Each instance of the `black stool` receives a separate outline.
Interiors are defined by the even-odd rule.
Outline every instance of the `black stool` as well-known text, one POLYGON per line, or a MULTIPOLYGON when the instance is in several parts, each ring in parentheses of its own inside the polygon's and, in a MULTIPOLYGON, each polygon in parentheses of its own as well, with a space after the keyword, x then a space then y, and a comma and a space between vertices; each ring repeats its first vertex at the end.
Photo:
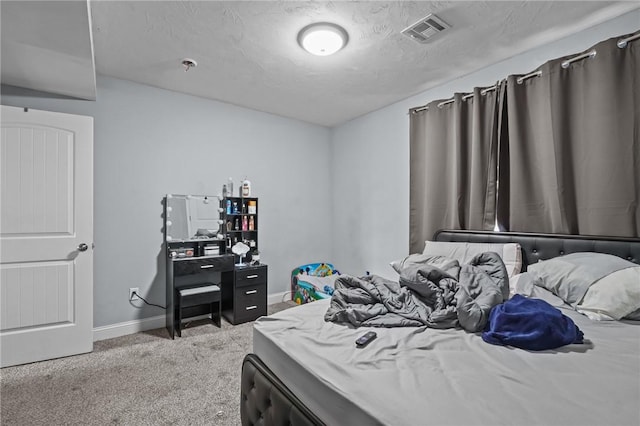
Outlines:
POLYGON ((209 304, 211 309, 211 317, 213 322, 219 327, 221 327, 221 291, 219 286, 211 284, 206 286, 182 288, 176 290, 175 317, 177 322, 176 327, 177 334, 181 337, 182 308, 186 308, 200 305, 209 304), (217 315, 215 315, 214 304, 217 303, 217 315))

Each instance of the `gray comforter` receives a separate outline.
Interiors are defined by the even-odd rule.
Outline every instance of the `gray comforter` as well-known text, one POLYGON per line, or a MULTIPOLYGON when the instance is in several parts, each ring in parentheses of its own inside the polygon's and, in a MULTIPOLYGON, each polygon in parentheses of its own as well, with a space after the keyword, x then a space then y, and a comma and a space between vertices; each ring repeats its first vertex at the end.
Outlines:
POLYGON ((427 326, 437 328, 449 328, 459 326, 471 332, 481 331, 486 325, 491 308, 507 299, 509 291, 507 273, 503 262, 496 253, 486 252, 475 256, 468 264, 460 265, 457 261, 438 256, 412 255, 394 267, 400 274, 398 282, 373 275, 358 278, 344 275, 336 280, 334 293, 324 320, 340 323, 347 323, 357 326, 390 327, 407 326, 427 326))

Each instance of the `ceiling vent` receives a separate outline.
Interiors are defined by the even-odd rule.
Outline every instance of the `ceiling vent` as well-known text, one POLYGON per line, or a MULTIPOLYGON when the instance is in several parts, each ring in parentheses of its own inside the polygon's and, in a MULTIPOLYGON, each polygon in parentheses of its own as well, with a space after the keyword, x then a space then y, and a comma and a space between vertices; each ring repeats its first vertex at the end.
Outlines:
POLYGON ((402 33, 412 39, 421 43, 426 43, 437 34, 451 27, 450 26, 434 14, 429 14, 429 15, 403 30, 402 33))

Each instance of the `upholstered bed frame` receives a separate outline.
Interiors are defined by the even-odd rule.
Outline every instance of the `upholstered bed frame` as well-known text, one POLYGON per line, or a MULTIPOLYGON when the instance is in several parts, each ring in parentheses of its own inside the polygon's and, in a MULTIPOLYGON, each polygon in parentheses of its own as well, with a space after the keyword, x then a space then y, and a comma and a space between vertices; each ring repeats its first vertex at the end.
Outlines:
MULTIPOLYGON (((484 231, 441 230, 434 235, 434 241, 492 243, 520 243, 522 250, 524 271, 527 265, 543 260, 575 252, 597 252, 615 255, 635 263, 640 263, 640 239, 550 234, 516 233, 509 232, 499 233, 484 231)), ((243 426, 256 425, 291 425, 295 426, 322 425, 322 421, 307 408, 262 362, 255 354, 248 354, 243 361, 241 391, 241 417, 243 426)))
POLYGON ((640 263, 640 239, 636 239, 616 237, 605 237, 551 234, 542 234, 507 232, 500 233, 483 231, 440 230, 434 236, 435 241, 461 242, 510 243, 519 243, 522 249, 523 261, 523 270, 528 265, 544 260, 576 252, 594 252, 612 254, 635 263, 640 263))

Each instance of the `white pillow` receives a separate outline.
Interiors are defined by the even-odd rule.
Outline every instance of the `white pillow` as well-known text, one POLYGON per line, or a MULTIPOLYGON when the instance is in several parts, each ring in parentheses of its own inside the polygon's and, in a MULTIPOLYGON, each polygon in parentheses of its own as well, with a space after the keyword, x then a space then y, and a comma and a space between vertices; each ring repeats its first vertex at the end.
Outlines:
POLYGON ((534 298, 541 299, 556 307, 560 307, 566 304, 565 302, 551 292, 541 286, 541 282, 540 278, 533 274, 528 272, 517 274, 509 279, 510 293, 510 297, 516 294, 519 294, 529 298, 534 298))
POLYGON ((467 263, 476 255, 483 252, 496 252, 501 258, 505 265, 507 272, 509 278, 521 272, 522 266, 522 254, 520 245, 516 243, 496 244, 498 243, 477 243, 425 241, 425 247, 422 254, 443 256, 457 260, 461 264, 467 263))
POLYGON ((391 262, 390 265, 398 274, 402 274, 403 269, 412 265, 417 265, 430 264, 441 269, 447 269, 453 266, 460 266, 451 264, 457 260, 438 255, 428 255, 415 253, 417 254, 412 254, 402 259, 391 262))
POLYGON ((539 284, 553 293, 574 307, 580 303, 591 286, 603 278, 619 270, 637 267, 638 265, 613 255, 593 252, 576 252, 566 255, 557 257, 528 265, 528 272, 533 273, 541 279, 539 284))
POLYGON ((640 266, 623 269, 612 273, 600 279, 589 287, 582 300, 576 307, 577 310, 592 319, 603 320, 611 319, 615 320, 619 320, 634 312, 640 308, 640 266))

